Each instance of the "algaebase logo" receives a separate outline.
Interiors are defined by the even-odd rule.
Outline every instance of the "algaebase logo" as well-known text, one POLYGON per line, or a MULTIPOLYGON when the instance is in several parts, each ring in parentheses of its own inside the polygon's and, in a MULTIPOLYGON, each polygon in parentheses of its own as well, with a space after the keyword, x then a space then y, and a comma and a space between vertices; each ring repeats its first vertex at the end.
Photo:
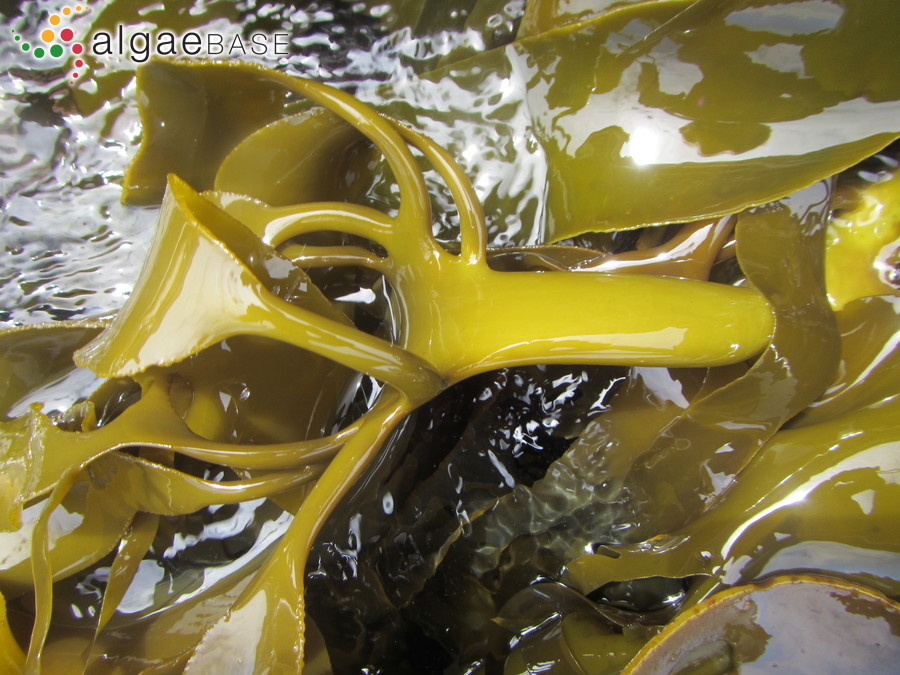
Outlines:
POLYGON ((75 84, 77 79, 84 76, 87 66, 83 57, 85 50, 84 45, 75 39, 75 34, 73 30, 68 24, 73 16, 90 11, 89 7, 85 4, 70 6, 65 6, 57 13, 49 14, 39 35, 40 42, 33 44, 18 34, 12 31, 15 40, 24 52, 29 52, 33 58, 42 60, 47 59, 59 61, 59 65, 71 65, 72 69, 69 75, 71 84, 75 84))

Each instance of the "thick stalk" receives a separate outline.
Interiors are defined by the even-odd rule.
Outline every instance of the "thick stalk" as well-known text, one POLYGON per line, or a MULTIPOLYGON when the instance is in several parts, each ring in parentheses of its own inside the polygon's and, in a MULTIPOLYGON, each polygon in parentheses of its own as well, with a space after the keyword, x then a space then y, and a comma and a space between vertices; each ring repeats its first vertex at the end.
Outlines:
POLYGON ((217 669, 229 669, 239 662, 247 672, 297 672, 302 668, 304 653, 304 575, 310 547, 328 516, 373 459, 384 441, 415 405, 405 398, 388 394, 367 417, 359 430, 337 455, 311 491, 278 548, 224 619, 216 623, 204 636, 187 665, 187 674, 212 672, 217 669))
POLYGON ((424 284, 407 284, 412 291, 405 299, 407 338, 402 346, 426 360, 449 381, 457 381, 480 372, 505 366, 544 363, 588 363, 677 367, 722 365, 741 361, 758 355, 768 344, 774 320, 768 304, 756 290, 682 279, 573 272, 496 272, 483 265, 464 264, 459 259, 443 260, 440 272, 424 284), (417 289, 428 288, 428 293, 416 294, 417 289))

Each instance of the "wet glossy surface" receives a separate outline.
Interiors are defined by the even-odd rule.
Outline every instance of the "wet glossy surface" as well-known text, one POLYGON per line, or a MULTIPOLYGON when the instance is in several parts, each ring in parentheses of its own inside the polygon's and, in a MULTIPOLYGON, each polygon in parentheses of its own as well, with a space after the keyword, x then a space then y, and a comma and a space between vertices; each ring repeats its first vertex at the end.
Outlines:
MULTIPOLYGON (((147 17, 184 26, 242 18, 248 27, 289 20, 298 52, 285 73, 238 65, 153 63, 138 78, 145 146, 123 179, 126 198, 142 203, 165 196, 148 262, 123 310, 104 325, 70 323, 0 333, 0 505, 3 509, 0 639, 10 659, 52 672, 75 662, 100 672, 143 669, 196 672, 225 667, 348 672, 617 672, 663 624, 697 626, 706 598, 723 588, 798 571, 838 577, 896 596, 896 309, 895 146, 835 178, 831 175, 875 151, 896 136, 896 69, 879 34, 894 5, 858 2, 628 3, 592 18, 575 3, 453 2, 255 8, 213 2, 204 14, 111 4, 97 14, 96 26, 147 17), (338 90, 289 76, 297 68, 348 88, 428 134, 424 137, 338 90), (581 233, 673 222, 632 232, 581 233), (642 123, 668 140, 654 147, 642 123), (338 26, 353 27, 341 52, 338 26), (743 75, 739 88, 719 65, 743 75), (353 61, 370 45, 372 61, 353 61)), ((73 97, 87 118, 130 91, 130 68, 101 63, 95 83, 73 97)), ((733 654, 715 640, 688 656, 716 668, 733 654)), ((854 641, 876 655, 882 642, 875 628, 854 641)))
POLYGON ((758 587, 738 587, 692 609, 645 647, 638 656, 636 665, 626 668, 626 673, 697 672, 705 668, 710 672, 764 673, 778 671, 844 672, 858 670, 865 672, 888 672, 900 655, 900 604, 858 586, 812 577, 781 577, 758 587))
POLYGON ((875 152, 898 134, 897 88, 900 76, 894 63, 870 81, 855 58, 841 59, 849 45, 862 38, 870 45, 866 59, 888 58, 886 27, 899 21, 895 2, 846 3, 814 0, 801 3, 693 3, 672 1, 626 5, 597 18, 526 39, 438 70, 421 81, 401 82, 378 92, 374 100, 400 119, 416 125, 454 153, 470 175, 491 220, 503 221, 515 244, 563 239, 585 232, 701 218, 776 199, 809 183, 814 175, 834 173, 875 152), (520 173, 504 185, 491 184, 492 167, 515 154, 520 173), (535 197, 546 193, 546 203, 535 203, 535 197))

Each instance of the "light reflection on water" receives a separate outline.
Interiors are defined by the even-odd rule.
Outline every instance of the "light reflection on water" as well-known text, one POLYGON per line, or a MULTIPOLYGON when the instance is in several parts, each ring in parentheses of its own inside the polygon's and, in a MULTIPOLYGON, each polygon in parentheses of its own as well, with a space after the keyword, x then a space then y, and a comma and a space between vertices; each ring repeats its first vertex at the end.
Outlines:
MULTIPOLYGON (((125 207, 119 201, 125 168, 136 150, 140 134, 133 83, 120 87, 92 112, 82 115, 66 87, 64 73, 22 68, 18 52, 1 43, 0 183, 2 220, 0 262, 0 324, 11 325, 57 319, 101 316, 120 307, 129 293, 151 238, 157 210, 125 207)), ((509 73, 490 72, 479 92, 465 86, 465 70, 436 82, 413 76, 439 64, 441 54, 486 46, 482 35, 444 32, 415 40, 407 30, 383 35, 369 21, 353 19, 356 4, 319 3, 330 8, 305 11, 270 3, 257 10, 252 2, 238 5, 248 27, 262 22, 291 29, 296 54, 281 64, 284 69, 354 90, 363 99, 399 113, 443 146, 452 148, 487 208, 491 244, 532 244, 544 239, 547 169, 543 147, 533 131, 535 122, 521 102, 527 89, 534 100, 546 98, 550 80, 535 82, 535 72, 524 58, 509 58, 509 73), (520 209, 499 217, 490 211, 492 202, 515 200, 520 209), (485 118, 505 127, 502 143, 488 133, 482 123, 485 118)), ((145 560, 119 611, 133 621, 194 597, 243 568, 257 563, 287 528, 291 517, 262 499, 228 508, 211 507, 157 540, 156 560, 145 560)), ((571 381, 572 386, 539 402, 554 414, 514 410, 490 428, 507 433, 484 453, 502 490, 526 481, 509 471, 522 456, 542 469, 548 446, 563 436, 554 435, 565 403, 574 397, 578 376, 566 372, 552 381, 551 391, 571 381)), ((640 166, 658 163, 666 150, 664 118, 637 117, 621 155, 640 166)), ((110 568, 102 563, 78 582, 79 601, 67 605, 74 619, 96 616, 110 568)), ((364 555, 365 530, 381 521, 353 512, 348 519, 347 547, 337 550, 351 582, 364 555)), ((456 500, 450 523, 465 533, 471 530, 468 507, 460 495, 473 481, 456 473, 465 463, 447 461, 449 505, 456 500)), ((435 230, 441 239, 453 240, 457 226, 447 191, 431 172, 427 182, 437 204, 435 230)), ((661 92, 685 94, 697 84, 697 70, 679 62, 660 72, 661 92)), ((688 405, 679 385, 666 370, 642 369, 644 378, 682 408, 688 405)), ((34 398, 52 396, 55 408, 85 388, 82 372, 34 398)), ((546 122, 568 143, 582 144, 578 135, 600 125, 573 116, 567 124, 546 122)), ((47 2, 25 2, 13 23, 21 32, 35 31, 47 2)), ((372 502, 387 516, 403 517, 402 494, 388 489, 372 502)), ((368 196, 389 211, 396 206, 386 176, 368 196)), ((796 66, 796 53, 759 53, 755 62, 796 66)), ((368 304, 377 299, 374 290, 363 288, 339 296, 341 301, 368 304)), ((823 132, 784 125, 779 128, 797 144, 823 132)), ((607 384, 589 408, 592 414, 602 409, 613 384, 607 384)), ((584 114, 619 119, 601 102, 584 114)), ((485 475, 483 457, 471 461, 480 481, 485 475)), ((477 444, 458 452, 474 454, 488 436, 483 430, 477 444)), ((113 64, 96 69, 97 80, 122 65, 113 64)), ((849 103, 841 109, 849 120, 858 111, 849 103)), ((336 562, 320 552, 321 570, 336 562)), ((508 3, 507 21, 523 3, 508 3)), ((849 128, 840 118, 828 117, 829 124, 849 128)), ((407 581, 400 573, 395 580, 401 591, 407 581)), ((871 511, 871 497, 858 493, 871 511)), ((668 139, 682 128, 670 126, 668 139)), ((111 3, 97 3, 98 13, 111 3)), ((777 147, 787 146, 773 134, 777 147)), ((547 109, 547 121, 558 112, 547 109)), ((523 459, 524 469, 536 469, 523 459)))
MULTIPOLYGON (((121 205, 121 181, 141 139, 132 73, 136 64, 125 59, 89 59, 89 71, 73 97, 64 68, 46 69, 46 63, 24 55, 10 39, 0 41, 0 327, 106 315, 121 307, 130 292, 152 237, 157 210, 121 205)), ((372 103, 387 104, 402 100, 416 84, 412 74, 433 68, 451 51, 484 49, 486 41, 509 39, 525 6, 521 0, 511 0, 500 13, 485 20, 488 32, 422 29, 414 36, 407 27, 389 34, 377 20, 378 8, 366 15, 366 3, 314 2, 302 10, 283 3, 199 1, 170 19, 183 30, 186 20, 195 31, 229 24, 219 15, 232 13, 246 31, 290 31, 293 55, 279 59, 277 67, 354 91, 372 103)), ((481 196, 523 194, 541 171, 541 162, 523 163, 538 147, 524 136, 513 134, 519 144, 485 153, 489 144, 475 125, 429 123, 424 130, 441 143, 449 142, 448 134, 474 151, 462 157, 481 196), (510 154, 517 155, 517 163, 508 162, 510 154)), ((158 2, 117 3, 106 0, 91 4, 91 14, 73 19, 87 36, 94 26, 110 27, 112 21, 160 19, 158 2)), ((503 111, 504 102, 458 99, 461 92, 433 84, 431 92, 439 109, 455 99, 454 113, 478 108, 477 119, 491 116, 491 111, 513 116, 510 123, 522 126, 522 110, 503 111)), ((525 203, 519 215, 489 224, 494 243, 503 244, 541 219, 542 196, 539 190, 525 203)), ((20 3, 6 28, 35 41, 54 3, 31 0, 20 3)), ((432 171, 428 186, 437 196, 435 232, 450 240, 457 225, 446 207, 450 199, 432 171)), ((454 24, 446 17, 434 17, 434 27, 454 24)), ((272 67, 276 62, 248 55, 272 67)), ((533 235, 519 237, 532 244, 533 235)), ((509 88, 514 80, 498 83, 509 88)))
MULTIPOLYGON (((123 207, 120 203, 120 180, 129 157, 134 151, 138 124, 135 104, 122 102, 119 114, 111 115, 111 108, 104 107, 86 118, 72 113, 71 103, 60 84, 36 87, 35 72, 6 70, 0 77, 3 95, 4 120, 0 129, 4 150, 0 163, 0 192, 2 196, 2 252, 0 258, 0 320, 9 325, 69 318, 96 317, 122 306, 139 268, 150 237, 155 216, 152 210, 123 207), (107 138, 97 143, 105 126, 107 138)), ((9 50, 0 55, 9 69, 9 50)))
MULTIPOLYGON (((131 291, 152 239, 158 208, 125 206, 120 201, 125 170, 139 147, 141 131, 133 73, 136 64, 120 59, 94 60, 75 92, 69 87, 66 70, 28 57, 4 34, 0 48, 0 328, 60 320, 107 316, 122 306, 131 291)), ((524 8, 523 0, 510 0, 501 14, 487 19, 490 34, 424 29, 414 37, 407 28, 390 34, 378 26, 376 9, 365 17, 365 3, 319 2, 300 10, 285 3, 228 2, 181 2, 187 13, 176 20, 198 31, 222 27, 221 13, 236 12, 245 30, 290 30, 293 55, 277 64, 282 69, 354 91, 374 104, 402 100, 414 82, 414 74, 437 66, 440 58, 455 50, 482 50, 488 38, 505 41, 513 32, 524 8), (384 84, 397 83, 388 96, 384 84)), ((113 622, 136 621, 194 597, 243 568, 258 564, 286 529, 292 517, 265 500, 256 500, 222 510, 212 507, 156 537, 153 559, 143 560, 113 622)), ((433 126, 425 130, 442 143, 448 134, 472 150, 463 154, 464 166, 476 173, 475 186, 481 195, 523 191, 539 167, 510 162, 508 154, 533 154, 536 146, 521 137, 522 147, 496 148, 497 158, 483 152, 490 143, 475 126, 433 126)), ((89 624, 99 615, 102 590, 108 582, 110 557, 71 579, 70 593, 59 592, 57 619, 89 624)), ((83 36, 114 21, 146 22, 163 7, 156 2, 126 3, 103 0, 91 3, 91 14, 75 18, 83 36)), ((63 410, 91 390, 96 380, 86 371, 76 370, 20 403, 12 414, 21 414, 32 400, 46 402, 45 410, 63 410)), ((4 27, 34 41, 57 3, 28 0, 9 10, 4 27)), ((435 232, 444 240, 452 240, 457 226, 447 192, 433 172, 426 172, 430 191, 437 195, 435 232)), ((504 244, 521 229, 521 213, 514 221, 491 222, 492 243, 504 244)), ((506 100, 459 101, 455 112, 474 107, 488 116, 492 107, 501 110, 506 100)), ((435 85, 432 91, 440 108, 460 92, 435 85)), ((540 193, 527 206, 532 218, 542 209, 540 193)), ((343 301, 370 302, 364 289, 343 301)), ((514 85, 512 79, 499 82, 502 93, 514 85)), ((447 25, 446 17, 435 17, 435 26, 447 25)))

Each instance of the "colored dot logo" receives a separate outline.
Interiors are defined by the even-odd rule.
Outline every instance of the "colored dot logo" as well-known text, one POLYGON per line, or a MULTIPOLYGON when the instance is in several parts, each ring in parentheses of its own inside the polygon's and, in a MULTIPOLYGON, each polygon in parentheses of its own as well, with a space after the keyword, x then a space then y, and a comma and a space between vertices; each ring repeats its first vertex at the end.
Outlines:
POLYGON ((39 35, 39 42, 32 44, 13 31, 14 38, 19 44, 23 52, 30 52, 33 57, 39 59, 51 58, 58 59, 67 55, 74 56, 73 71, 69 73, 71 84, 75 84, 76 79, 83 75, 87 65, 83 59, 84 47, 81 43, 75 40, 75 34, 71 28, 64 25, 71 16, 90 11, 86 5, 64 6, 59 13, 51 14, 47 20, 49 27, 43 28, 39 35))

